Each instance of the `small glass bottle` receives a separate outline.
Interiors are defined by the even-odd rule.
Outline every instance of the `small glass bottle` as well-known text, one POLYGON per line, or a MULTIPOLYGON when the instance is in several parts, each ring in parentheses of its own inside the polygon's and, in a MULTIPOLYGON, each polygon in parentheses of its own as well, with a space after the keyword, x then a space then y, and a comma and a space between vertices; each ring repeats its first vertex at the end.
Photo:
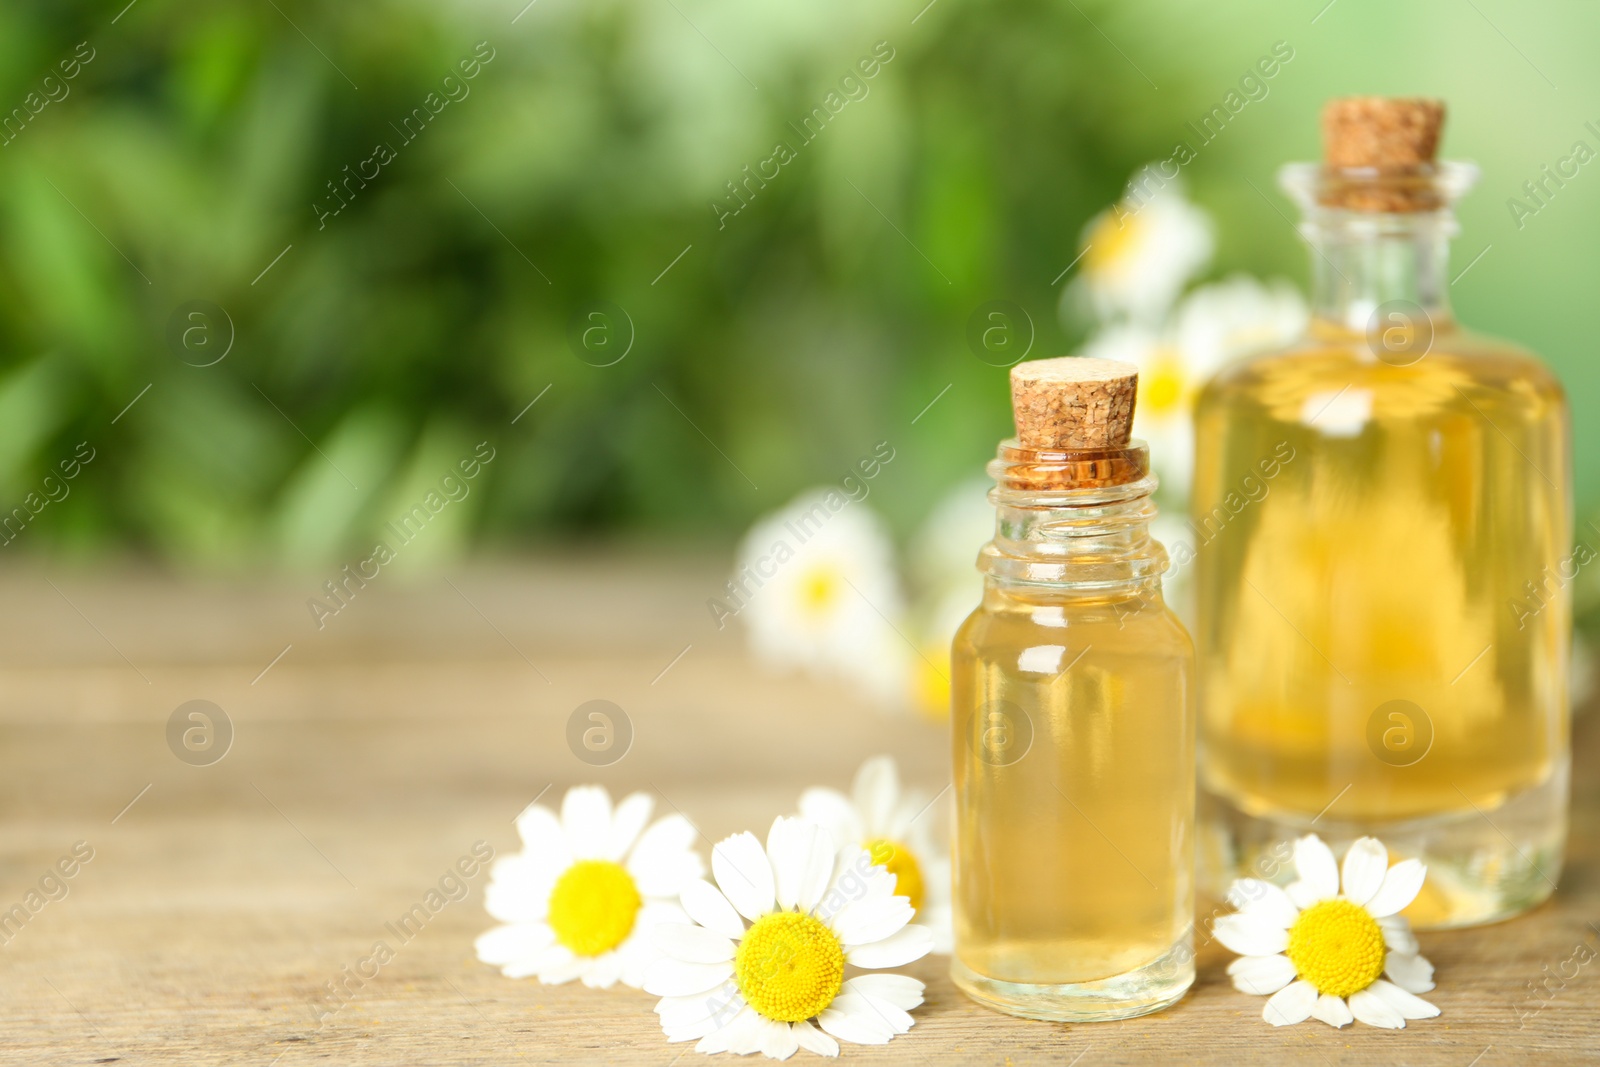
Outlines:
POLYGON ((1201 707, 1202 867, 1207 890, 1218 893, 1234 876, 1270 877, 1296 835, 1314 831, 1336 846, 1369 833, 1428 866, 1428 883, 1407 914, 1420 927, 1461 926, 1507 918, 1548 897, 1559 874, 1565 833, 1569 755, 1567 681, 1572 561, 1568 412, 1559 381, 1529 352, 1458 327, 1449 305, 1448 242, 1456 230, 1452 206, 1477 175, 1472 165, 1432 161, 1443 110, 1436 101, 1365 99, 1334 101, 1323 116, 1328 163, 1289 165, 1281 182, 1301 207, 1312 252, 1313 316, 1302 342, 1225 369, 1204 391, 1198 406, 1192 525, 1195 534, 1201 707))
POLYGON ((1144 443, 1128 441, 1135 373, 1131 365, 1074 357, 1019 364, 1011 375, 1019 438, 1003 442, 988 471, 995 479, 996 533, 978 559, 985 578, 984 600, 954 638, 952 658, 953 779, 957 813, 953 852, 954 924, 953 980, 973 1000, 1009 1014, 1056 1021, 1111 1020, 1150 1013, 1178 1001, 1193 982, 1192 826, 1194 815, 1193 647, 1185 629, 1161 598, 1167 553, 1149 534, 1155 484, 1144 443))

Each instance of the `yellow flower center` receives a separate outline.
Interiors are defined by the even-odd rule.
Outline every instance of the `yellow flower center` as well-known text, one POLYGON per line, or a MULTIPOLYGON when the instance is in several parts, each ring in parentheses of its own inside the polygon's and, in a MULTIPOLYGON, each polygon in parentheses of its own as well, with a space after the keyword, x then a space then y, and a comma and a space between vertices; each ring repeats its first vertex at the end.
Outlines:
POLYGON ((1385 963, 1385 948, 1381 926, 1365 909, 1347 900, 1337 899, 1319 902, 1302 912, 1290 930, 1286 955, 1294 965, 1299 976, 1309 982, 1322 994, 1345 997, 1368 987, 1382 974, 1385 963))
POLYGON ((924 883, 920 867, 913 853, 905 845, 892 840, 879 838, 866 842, 863 847, 869 851, 873 865, 885 867, 890 873, 896 876, 896 894, 908 897, 913 910, 921 910, 924 893, 924 883))
POLYGON ((778 1022, 797 1022, 814 1018, 833 1001, 842 988, 845 959, 843 948, 837 936, 815 917, 805 913, 781 911, 767 914, 755 921, 739 944, 735 961, 737 985, 746 1002, 760 1014, 778 1022))
POLYGON ((624 941, 632 930, 641 904, 641 897, 632 876, 620 865, 611 861, 589 859, 576 861, 558 879, 549 898, 548 921, 559 942, 579 956, 593 957, 614 949, 624 941))
POLYGON ((1188 393, 1187 380, 1182 363, 1176 354, 1164 348, 1149 369, 1140 374, 1137 404, 1137 410, 1156 415, 1165 416, 1175 412, 1186 399, 1188 393))
POLYGON ((1143 224, 1136 215, 1123 212, 1119 206, 1105 213, 1090 232, 1087 248, 1084 254, 1085 268, 1090 273, 1098 274, 1118 269, 1119 264, 1138 243, 1143 224))
POLYGON ((800 598, 801 604, 806 613, 813 617, 824 615, 833 605, 839 594, 840 576, 832 567, 821 567, 811 571, 803 577, 800 583, 800 598))

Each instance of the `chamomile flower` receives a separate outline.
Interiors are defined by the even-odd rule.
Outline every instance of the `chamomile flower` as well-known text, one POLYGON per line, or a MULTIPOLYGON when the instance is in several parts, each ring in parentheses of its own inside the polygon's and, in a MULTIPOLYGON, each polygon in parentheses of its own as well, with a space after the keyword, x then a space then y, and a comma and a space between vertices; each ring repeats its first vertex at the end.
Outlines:
POLYGON ((1315 1018, 1339 1028, 1356 1019, 1373 1026, 1399 1029, 1409 1020, 1436 1017, 1440 1009, 1416 995, 1434 989, 1432 964, 1421 955, 1407 920, 1398 913, 1416 898, 1425 878, 1426 868, 1414 858, 1388 867, 1386 846, 1368 836, 1353 843, 1340 869, 1331 850, 1314 834, 1298 839, 1293 855, 1299 879, 1284 890, 1259 879, 1238 879, 1230 889, 1229 900, 1240 910, 1215 921, 1216 938, 1241 956, 1227 968, 1236 988, 1246 993, 1269 996, 1262 1017, 1276 1027, 1315 1018))
POLYGON ((1130 181, 1128 197, 1091 220, 1084 232, 1081 274, 1072 291, 1082 287, 1101 320, 1128 318, 1146 322, 1161 321, 1190 279, 1209 262, 1213 249, 1212 225, 1207 215, 1186 198, 1177 179, 1162 181, 1148 166, 1130 181))
POLYGON ((803 1048, 824 1056, 837 1056, 840 1041, 881 1045, 914 1025, 909 1011, 923 1002, 923 983, 897 974, 846 975, 847 967, 873 969, 900 966, 927 954, 933 938, 925 928, 910 923, 912 908, 906 897, 894 895, 895 879, 860 849, 839 853, 826 830, 808 820, 780 817, 772 824, 765 847, 750 833, 735 834, 714 846, 711 863, 716 885, 697 879, 684 888, 681 900, 693 923, 666 923, 656 928, 655 938, 665 957, 650 967, 644 989, 663 998, 655 1009, 670 1042, 696 1040, 699 1052, 761 1053, 782 1060, 803 1048))
POLYGON ((668 815, 647 826, 654 802, 644 793, 631 794, 613 808, 609 793, 599 785, 570 788, 563 800, 560 816, 540 805, 530 805, 516 820, 524 851, 497 859, 484 897, 488 913, 505 924, 480 935, 475 944, 479 958, 514 978, 536 976, 545 984, 560 984, 579 977, 589 987, 608 988, 619 980, 638 989, 643 984, 646 967, 660 956, 650 935, 656 924, 687 920, 676 899, 686 885, 704 874, 704 862, 691 847, 696 832, 682 815, 668 815))
POLYGON ((843 677, 861 684, 876 696, 903 704, 909 651, 890 621, 902 617, 903 607, 891 542, 882 521, 863 503, 834 488, 805 492, 787 506, 755 523, 739 551, 739 565, 723 606, 745 621, 755 656, 773 666, 806 669, 821 675, 843 677))
POLYGON ((933 933, 935 953, 951 952, 953 922, 949 855, 937 848, 932 830, 939 812, 925 795, 902 789, 896 764, 890 756, 878 756, 865 761, 857 772, 850 797, 829 788, 810 788, 799 797, 800 814, 826 829, 840 850, 866 849, 874 862, 896 877, 895 892, 909 900, 918 922, 933 933))

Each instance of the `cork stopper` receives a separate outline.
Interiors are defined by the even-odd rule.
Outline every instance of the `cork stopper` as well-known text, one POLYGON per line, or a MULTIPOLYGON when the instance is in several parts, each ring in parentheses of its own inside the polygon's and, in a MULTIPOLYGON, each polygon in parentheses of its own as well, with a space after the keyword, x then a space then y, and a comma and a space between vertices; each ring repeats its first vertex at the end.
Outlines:
POLYGON ((1443 101, 1427 98, 1350 97, 1331 100, 1325 105, 1322 116, 1325 167, 1330 173, 1354 168, 1378 172, 1375 176, 1362 178, 1329 176, 1319 197, 1322 203, 1351 210, 1378 212, 1410 212, 1436 209, 1441 203, 1431 172, 1436 157, 1445 111, 1443 101))
POLYGON ((1125 448, 1129 443, 1135 403, 1138 370, 1133 365, 1113 360, 1083 357, 1066 357, 1023 362, 1011 368, 1010 377, 1013 408, 1018 441, 1024 448, 1065 451, 1125 448))

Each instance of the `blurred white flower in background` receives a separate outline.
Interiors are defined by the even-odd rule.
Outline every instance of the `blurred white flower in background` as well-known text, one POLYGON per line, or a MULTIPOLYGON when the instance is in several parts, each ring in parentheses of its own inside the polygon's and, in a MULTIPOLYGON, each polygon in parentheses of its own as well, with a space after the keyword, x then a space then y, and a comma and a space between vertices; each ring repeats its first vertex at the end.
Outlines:
MULTIPOLYGON (((812 489, 754 525, 741 546, 737 570, 715 615, 742 617, 755 655, 765 663, 849 681, 887 707, 912 705, 936 720, 949 716, 951 640, 982 597, 983 581, 976 569, 977 551, 991 538, 995 521, 986 477, 959 483, 935 506, 911 544, 909 576, 916 595, 914 610, 907 612, 892 544, 882 521, 863 503, 835 488, 812 489)), ((1190 539, 1183 524, 1192 475, 1195 401, 1208 378, 1231 362, 1297 338, 1308 320, 1305 302, 1292 285, 1239 274, 1183 292, 1213 254, 1212 222, 1174 180, 1163 181, 1148 167, 1130 182, 1127 199, 1097 216, 1086 229, 1082 269, 1070 290, 1090 303, 1100 326, 1077 354, 1130 362, 1141 371, 1133 432, 1150 445, 1164 512, 1153 533, 1171 552, 1190 539)), ((1170 601, 1181 615, 1190 615, 1186 568, 1176 560, 1168 579, 1170 601)))
POLYGON ((994 484, 984 475, 956 484, 936 505, 914 537, 911 549, 912 579, 917 592, 916 631, 920 657, 912 664, 915 707, 941 722, 949 715, 951 645, 957 629, 982 600, 983 580, 977 569, 977 552, 993 536, 995 516, 987 494, 994 484))
POLYGON ((1081 287, 1097 315, 1104 321, 1125 317, 1145 322, 1162 320, 1188 281, 1208 263, 1214 249, 1211 219, 1185 197, 1179 180, 1164 180, 1148 166, 1131 180, 1127 198, 1093 218, 1084 230, 1081 271, 1069 294, 1081 287))
POLYGON ((1304 299, 1293 285, 1281 278, 1262 282, 1246 274, 1236 273, 1218 282, 1198 287, 1186 296, 1174 315, 1174 333, 1177 346, 1205 376, 1240 358, 1291 342, 1301 336, 1309 317, 1304 299))
POLYGON ((1163 576, 1162 585, 1163 599, 1193 633, 1196 625, 1193 567, 1196 539, 1182 510, 1163 508, 1150 523, 1149 534, 1164 547, 1169 557, 1169 566, 1163 576))
POLYGON ((1194 448, 1194 407, 1200 391, 1213 374, 1231 362, 1299 337, 1307 320, 1307 307, 1295 288, 1282 280, 1264 283, 1241 273, 1196 289, 1183 298, 1167 326, 1116 322, 1085 343, 1079 355, 1119 360, 1136 365, 1140 369, 1133 433, 1150 444, 1152 463, 1172 499, 1186 499, 1192 475, 1194 448))
POLYGON ((820 488, 803 493, 788 505, 755 523, 740 546, 737 569, 724 598, 725 607, 744 621, 753 651, 762 662, 781 668, 796 668, 861 684, 875 698, 904 706, 911 649, 897 631, 905 612, 891 540, 881 519, 863 503, 852 500, 837 488, 820 488))

